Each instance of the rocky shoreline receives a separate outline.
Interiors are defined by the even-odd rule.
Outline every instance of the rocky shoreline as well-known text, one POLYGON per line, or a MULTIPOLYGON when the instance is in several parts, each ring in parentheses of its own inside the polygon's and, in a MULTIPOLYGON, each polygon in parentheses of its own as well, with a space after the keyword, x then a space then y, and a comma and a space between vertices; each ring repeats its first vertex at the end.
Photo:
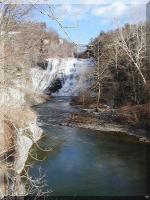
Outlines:
POLYGON ((111 113, 107 113, 108 114, 106 118, 105 114, 106 116, 106 113, 103 113, 94 112, 90 109, 86 109, 80 108, 80 112, 71 113, 69 117, 65 122, 60 124, 60 125, 72 127, 82 128, 94 130, 104 132, 102 133, 107 133, 124 137, 127 136, 132 139, 141 143, 149 143, 150 145, 150 139, 147 137, 148 135, 147 131, 144 129, 137 128, 132 126, 128 124, 121 124, 117 123, 112 119, 113 117, 111 113))
POLYGON ((142 131, 143 133, 143 130, 137 129, 139 130, 128 130, 127 128, 123 127, 117 127, 116 125, 112 124, 108 124, 105 126, 93 124, 91 126, 90 124, 88 125, 81 123, 77 123, 71 122, 73 123, 63 123, 60 125, 66 126, 78 128, 82 128, 94 130, 103 132, 108 133, 115 135, 126 136, 132 137, 132 139, 134 139, 136 141, 144 143, 149 143, 150 145, 150 140, 145 137, 146 136, 141 136, 137 135, 137 131, 139 132, 142 131))

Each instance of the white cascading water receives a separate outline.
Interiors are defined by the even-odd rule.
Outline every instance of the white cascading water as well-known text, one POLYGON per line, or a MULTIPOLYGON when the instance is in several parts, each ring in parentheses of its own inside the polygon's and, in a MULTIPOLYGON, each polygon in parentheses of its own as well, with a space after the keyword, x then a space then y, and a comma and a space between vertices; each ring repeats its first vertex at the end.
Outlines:
POLYGON ((48 88, 50 87, 54 80, 58 78, 60 79, 62 84, 62 88, 57 92, 53 95, 62 96, 74 96, 76 95, 83 90, 88 87, 88 84, 87 77, 90 72, 93 68, 91 59, 87 59, 67 58, 49 58, 48 61, 48 65, 47 69, 43 69, 39 67, 32 68, 31 72, 32 76, 32 80, 34 89, 38 92, 43 92, 48 88))

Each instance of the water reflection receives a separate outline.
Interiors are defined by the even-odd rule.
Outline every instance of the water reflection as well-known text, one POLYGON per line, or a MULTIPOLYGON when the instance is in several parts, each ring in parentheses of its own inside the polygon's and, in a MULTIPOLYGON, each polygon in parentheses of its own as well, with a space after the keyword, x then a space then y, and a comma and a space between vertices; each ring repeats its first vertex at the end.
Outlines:
MULTIPOLYGON (((52 152, 42 152, 40 156, 42 157, 46 155, 48 157, 44 162, 35 164, 30 173, 35 176, 38 170, 40 165, 46 174, 49 186, 53 191, 52 195, 108 195, 142 195, 146 194, 145 187, 146 189, 146 171, 145 146, 141 144, 133 143, 118 137, 100 132, 76 128, 72 128, 60 126, 44 125, 42 127, 47 136, 46 138, 40 141, 40 145, 44 148, 54 147, 52 152)), ((45 118, 40 117, 41 121, 47 122, 51 120, 57 121, 59 117, 58 116, 61 112, 66 118, 70 109, 70 105, 66 101, 55 101, 38 106, 37 111, 41 114, 49 115, 45 118), (53 115, 54 108, 56 113, 53 115)))

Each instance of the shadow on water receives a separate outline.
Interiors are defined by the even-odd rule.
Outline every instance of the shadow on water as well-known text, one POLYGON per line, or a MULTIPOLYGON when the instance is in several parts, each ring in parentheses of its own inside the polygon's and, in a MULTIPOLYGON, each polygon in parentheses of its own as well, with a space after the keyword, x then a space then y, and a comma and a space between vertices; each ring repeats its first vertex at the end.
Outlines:
MULTIPOLYGON (((50 102, 40 105, 35 108, 40 115, 39 120, 43 123, 42 127, 46 135, 39 143, 41 147, 46 148, 52 147, 54 151, 46 152, 39 151, 35 148, 31 149, 32 153, 37 152, 40 159, 47 157, 43 162, 36 162, 30 170, 30 174, 36 177, 40 165, 45 174, 46 173, 48 184, 53 191, 50 195, 59 195, 63 196, 68 195, 108 195, 146 195, 146 164, 145 145, 134 143, 116 136, 102 133, 103 132, 89 130, 78 128, 63 127, 55 124, 56 121, 62 121, 74 108, 69 105, 69 99, 61 99, 57 98, 50 102)), ((33 160, 29 161, 33 163, 33 160)))

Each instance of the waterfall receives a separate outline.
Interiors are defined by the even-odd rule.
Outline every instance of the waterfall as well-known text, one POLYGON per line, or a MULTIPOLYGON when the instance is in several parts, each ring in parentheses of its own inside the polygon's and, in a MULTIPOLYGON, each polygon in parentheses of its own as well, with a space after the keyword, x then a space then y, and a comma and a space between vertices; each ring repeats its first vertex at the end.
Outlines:
POLYGON ((87 80, 87 77, 90 72, 93 68, 91 59, 87 59, 67 58, 49 58, 48 61, 48 65, 46 69, 43 69, 39 67, 32 68, 31 72, 32 76, 32 80, 34 89, 39 92, 44 92, 50 88, 50 87, 55 80, 59 78, 61 82, 62 88, 57 92, 52 95, 63 96, 74 96, 76 95, 83 90, 87 88, 89 84, 87 80))

